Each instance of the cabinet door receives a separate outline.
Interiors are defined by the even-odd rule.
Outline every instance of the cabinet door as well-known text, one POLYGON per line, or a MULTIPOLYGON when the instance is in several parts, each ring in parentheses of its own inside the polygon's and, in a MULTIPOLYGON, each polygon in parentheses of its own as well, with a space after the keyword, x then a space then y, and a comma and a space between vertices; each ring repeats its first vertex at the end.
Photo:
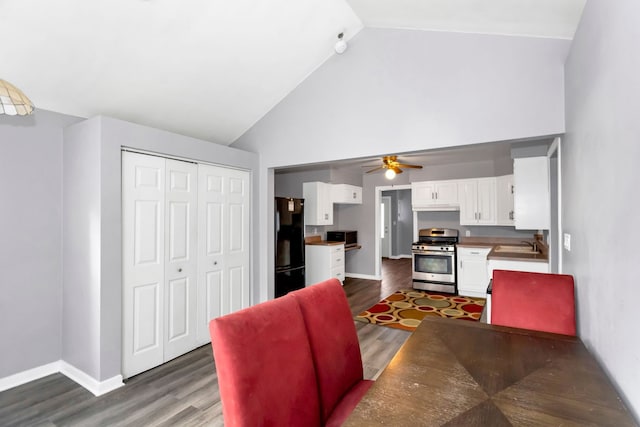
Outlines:
POLYGON ((458 248, 458 290, 459 294, 464 295, 482 297, 486 296, 486 290, 489 281, 487 277, 487 256, 491 249, 485 247, 481 248, 458 248))
POLYGON ((550 219, 550 201, 548 167, 548 157, 531 157, 529 158, 520 158, 514 159, 514 178, 515 192, 514 197, 515 225, 516 229, 536 230, 537 229, 549 229, 550 219))
POLYGON ((345 184, 332 184, 331 187, 331 194, 332 202, 340 204, 362 204, 362 188, 357 186, 345 184))
POLYGON ((414 209, 422 207, 427 207, 432 205, 435 198, 435 187, 434 182, 415 182, 411 184, 411 188, 412 206, 414 209))
POLYGON ((514 226, 514 192, 513 175, 504 175, 496 178, 496 205, 497 209, 496 214, 496 221, 497 225, 501 225, 514 226))
POLYGON ((207 165, 199 165, 199 191, 198 224, 199 228, 198 253, 198 287, 199 291, 198 308, 199 342, 204 343, 209 342, 208 322, 212 319, 248 306, 250 302, 249 273, 249 172, 207 165))
POLYGON ((477 194, 477 181, 474 179, 459 181, 459 190, 460 214, 460 225, 475 225, 477 222, 477 212, 476 208, 477 194))
POLYGON ((122 159, 123 282, 123 376, 126 378, 156 366, 164 362, 163 323, 165 258, 164 254, 165 232, 165 159, 159 157, 123 152, 122 159))
POLYGON ((440 205, 456 205, 459 203, 458 196, 458 181, 437 181, 435 187, 435 204, 440 205))
POLYGON ((333 225, 333 205, 331 184, 320 182, 308 182, 303 184, 303 197, 305 200, 305 225, 333 225))
POLYGON ((477 180, 477 200, 476 204, 477 208, 477 223, 483 225, 492 225, 496 223, 496 182, 495 178, 482 178, 477 180))
POLYGON ((164 323, 164 361, 172 359, 197 347, 197 310, 196 306, 197 294, 197 164, 166 159, 165 225, 165 241, 164 250, 165 254, 164 323))

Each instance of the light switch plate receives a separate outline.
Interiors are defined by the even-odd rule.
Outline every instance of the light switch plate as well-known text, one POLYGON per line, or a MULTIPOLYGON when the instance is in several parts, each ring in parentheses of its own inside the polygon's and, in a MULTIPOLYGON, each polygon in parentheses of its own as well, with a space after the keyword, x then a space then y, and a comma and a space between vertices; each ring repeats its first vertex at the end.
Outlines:
POLYGON ((568 251, 572 250, 571 249, 571 235, 568 233, 564 233, 563 238, 564 244, 564 249, 566 249, 568 251))

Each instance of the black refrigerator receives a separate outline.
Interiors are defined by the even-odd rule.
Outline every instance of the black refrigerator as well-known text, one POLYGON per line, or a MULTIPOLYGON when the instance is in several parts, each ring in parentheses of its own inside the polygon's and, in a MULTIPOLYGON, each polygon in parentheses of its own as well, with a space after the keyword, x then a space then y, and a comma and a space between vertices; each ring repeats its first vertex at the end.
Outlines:
POLYGON ((305 287, 305 254, 304 231, 304 199, 276 197, 275 202, 275 297, 283 296, 288 292, 305 287))

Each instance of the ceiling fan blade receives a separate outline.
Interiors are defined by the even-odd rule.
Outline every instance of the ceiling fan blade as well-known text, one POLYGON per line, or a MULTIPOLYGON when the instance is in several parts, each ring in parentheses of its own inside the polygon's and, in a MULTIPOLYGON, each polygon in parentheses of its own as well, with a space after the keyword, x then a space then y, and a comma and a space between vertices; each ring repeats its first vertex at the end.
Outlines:
POLYGON ((420 165, 404 164, 399 163, 397 166, 403 168, 413 168, 420 169, 424 167, 420 165))
POLYGON ((399 167, 395 166, 389 168, 392 170, 397 174, 399 174, 403 172, 399 167))
POLYGON ((385 169, 385 166, 379 166, 377 167, 376 167, 370 170, 366 171, 366 173, 370 173, 383 169, 385 169))

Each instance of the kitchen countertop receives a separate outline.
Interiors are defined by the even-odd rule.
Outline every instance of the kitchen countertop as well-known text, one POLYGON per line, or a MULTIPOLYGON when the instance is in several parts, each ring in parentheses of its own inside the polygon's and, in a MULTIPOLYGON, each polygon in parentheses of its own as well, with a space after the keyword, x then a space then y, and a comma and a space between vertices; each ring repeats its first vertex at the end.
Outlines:
POLYGON ((304 243, 307 245, 316 245, 329 246, 340 245, 344 245, 345 242, 341 241, 334 241, 318 240, 320 241, 306 242, 304 243))
POLYGON ((343 245, 346 243, 343 241, 332 241, 322 240, 321 236, 317 235, 313 235, 315 236, 311 236, 305 237, 305 244, 308 245, 317 245, 328 246, 343 245))
MULTIPOLYGON (((493 248, 486 258, 489 260, 491 259, 513 261, 540 262, 544 263, 548 262, 548 247, 543 243, 538 240, 539 253, 496 252, 495 248, 500 245, 519 246, 528 246, 522 239, 514 238, 486 237, 467 237, 462 239, 457 245, 459 247, 489 247, 493 248)), ((533 238, 526 241, 534 242, 533 238)))

